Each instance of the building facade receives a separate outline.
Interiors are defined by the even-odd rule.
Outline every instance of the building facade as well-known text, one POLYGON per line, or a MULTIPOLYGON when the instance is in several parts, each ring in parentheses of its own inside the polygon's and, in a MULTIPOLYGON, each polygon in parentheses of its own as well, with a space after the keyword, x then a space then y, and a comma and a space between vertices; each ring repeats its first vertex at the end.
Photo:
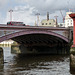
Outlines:
POLYGON ((57 21, 53 19, 49 19, 49 12, 47 12, 47 19, 42 20, 40 26, 47 26, 56 27, 57 21))
POLYGON ((72 13, 73 12, 67 12, 65 18, 65 27, 68 27, 73 26, 73 19, 68 15, 72 13))
POLYGON ((48 19, 50 20, 45 19, 41 21, 41 26, 47 26, 56 27, 56 21, 53 19, 48 19))

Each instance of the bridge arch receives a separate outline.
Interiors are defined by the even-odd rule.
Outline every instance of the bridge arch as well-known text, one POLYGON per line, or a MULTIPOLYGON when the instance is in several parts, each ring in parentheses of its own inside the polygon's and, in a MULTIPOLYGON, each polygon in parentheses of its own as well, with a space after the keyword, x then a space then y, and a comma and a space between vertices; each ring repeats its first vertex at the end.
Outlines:
POLYGON ((25 31, 21 31, 7 35, 0 37, 0 42, 4 41, 5 40, 12 39, 12 38, 24 35, 31 34, 46 34, 54 36, 59 38, 63 40, 68 43, 69 41, 67 38, 61 35, 51 31, 39 30, 29 30, 27 31, 26 29, 25 31))

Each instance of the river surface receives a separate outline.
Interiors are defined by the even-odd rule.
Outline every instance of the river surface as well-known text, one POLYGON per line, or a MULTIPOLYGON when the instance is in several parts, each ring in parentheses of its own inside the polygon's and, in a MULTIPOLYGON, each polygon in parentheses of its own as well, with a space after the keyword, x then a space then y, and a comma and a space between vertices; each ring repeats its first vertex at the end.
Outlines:
POLYGON ((50 54, 46 55, 23 55, 11 54, 11 48, 9 47, 3 47, 4 51, 4 65, 2 65, 0 64, 1 65, 0 70, 0 75, 72 75, 70 72, 70 63, 69 56, 63 55, 48 55, 50 54))

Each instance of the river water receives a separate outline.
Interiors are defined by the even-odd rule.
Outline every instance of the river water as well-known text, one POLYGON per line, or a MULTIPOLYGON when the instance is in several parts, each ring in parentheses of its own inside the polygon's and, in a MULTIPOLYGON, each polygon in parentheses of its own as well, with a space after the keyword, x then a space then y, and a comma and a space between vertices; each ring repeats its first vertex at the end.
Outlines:
POLYGON ((3 47, 4 51, 4 64, 0 66, 0 75, 72 75, 70 72, 70 65, 69 54, 68 56, 64 55, 48 55, 50 54, 46 55, 23 55, 11 54, 11 48, 9 47, 3 47))

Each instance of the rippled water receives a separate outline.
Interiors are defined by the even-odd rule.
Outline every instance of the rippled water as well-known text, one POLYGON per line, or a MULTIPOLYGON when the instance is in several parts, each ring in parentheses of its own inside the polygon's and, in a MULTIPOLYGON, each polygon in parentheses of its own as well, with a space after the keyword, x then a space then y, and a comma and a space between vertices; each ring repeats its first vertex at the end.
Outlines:
POLYGON ((4 65, 1 65, 0 70, 0 75, 72 75, 70 72, 69 60, 69 56, 61 55, 23 55, 11 54, 11 51, 9 47, 5 47, 3 48, 4 50, 4 63, 5 61, 4 65))

